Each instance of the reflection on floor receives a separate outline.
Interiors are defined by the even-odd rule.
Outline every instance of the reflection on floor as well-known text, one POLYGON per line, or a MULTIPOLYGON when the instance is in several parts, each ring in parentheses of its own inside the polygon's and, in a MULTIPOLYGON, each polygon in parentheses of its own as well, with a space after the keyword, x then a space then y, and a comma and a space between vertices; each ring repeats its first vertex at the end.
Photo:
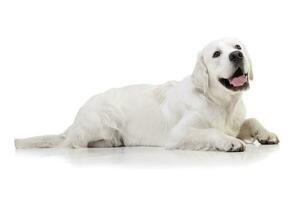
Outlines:
POLYGON ((258 145, 247 145, 247 151, 239 153, 214 152, 200 151, 191 151, 167 150, 162 148, 150 147, 135 147, 113 148, 99 148, 77 149, 34 149, 16 150, 16 156, 33 156, 39 158, 49 158, 58 157, 64 159, 72 164, 81 166, 84 165, 90 165, 99 164, 103 165, 132 166, 142 166, 146 167, 161 166, 169 167, 182 166, 207 166, 246 165, 258 162, 268 157, 268 155, 276 153, 279 149, 279 145, 268 145, 264 146, 258 145))

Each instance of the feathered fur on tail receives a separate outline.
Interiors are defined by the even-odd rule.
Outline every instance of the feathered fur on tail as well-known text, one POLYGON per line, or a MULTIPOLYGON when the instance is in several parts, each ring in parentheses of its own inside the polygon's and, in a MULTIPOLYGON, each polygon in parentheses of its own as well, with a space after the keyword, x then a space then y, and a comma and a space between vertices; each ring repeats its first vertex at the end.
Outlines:
POLYGON ((65 140, 65 136, 63 135, 48 135, 44 136, 39 136, 21 139, 15 139, 15 146, 17 149, 34 148, 52 148, 57 147, 65 140))

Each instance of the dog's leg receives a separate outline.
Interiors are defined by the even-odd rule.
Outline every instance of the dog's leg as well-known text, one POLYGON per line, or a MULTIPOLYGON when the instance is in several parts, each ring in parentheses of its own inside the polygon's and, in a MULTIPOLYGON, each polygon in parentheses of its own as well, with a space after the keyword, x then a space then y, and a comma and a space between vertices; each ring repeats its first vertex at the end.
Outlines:
POLYGON ((191 128, 187 133, 175 146, 171 147, 172 149, 193 150, 214 150, 230 152, 241 152, 245 150, 246 146, 244 142, 234 137, 225 134, 218 130, 213 128, 209 129, 199 129, 191 128))
POLYGON ((124 146, 123 138, 121 136, 118 131, 111 130, 109 134, 109 136, 107 133, 105 139, 101 139, 96 141, 92 141, 88 143, 88 147, 91 148, 105 148, 116 147, 120 147, 124 146))
POLYGON ((264 144, 277 144, 279 143, 279 139, 278 138, 275 134, 268 131, 255 119, 254 118, 250 118, 250 119, 245 120, 240 129, 239 135, 237 137, 242 140, 248 142, 252 143, 257 139, 259 143, 264 144))
POLYGON ((103 124, 91 123, 90 126, 86 127, 82 126, 82 124, 75 124, 71 126, 66 135, 66 139, 61 145, 61 147, 82 148, 92 147, 93 148, 99 148, 116 147, 123 146, 123 140, 118 131, 103 124))
POLYGON ((178 123, 170 132, 169 139, 166 145, 167 149, 174 149, 197 150, 215 150, 231 152, 241 151, 245 150, 246 146, 244 142, 234 137, 227 135, 218 129, 212 128, 203 129, 194 127, 202 127, 206 126, 206 123, 201 124, 201 119, 197 113, 189 112, 184 115, 178 123))

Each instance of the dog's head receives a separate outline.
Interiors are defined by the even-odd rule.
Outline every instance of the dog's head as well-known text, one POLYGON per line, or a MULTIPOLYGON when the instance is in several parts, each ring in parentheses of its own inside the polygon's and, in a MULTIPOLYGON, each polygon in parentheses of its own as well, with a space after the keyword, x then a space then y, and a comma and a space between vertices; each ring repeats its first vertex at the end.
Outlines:
POLYGON ((244 45, 239 41, 235 39, 229 38, 217 40, 210 43, 199 53, 197 63, 194 71, 192 77, 193 82, 196 87, 205 93, 210 87, 218 90, 222 90, 222 93, 239 93, 249 88, 249 80, 253 80, 253 74, 252 70, 251 63, 248 53, 244 45))

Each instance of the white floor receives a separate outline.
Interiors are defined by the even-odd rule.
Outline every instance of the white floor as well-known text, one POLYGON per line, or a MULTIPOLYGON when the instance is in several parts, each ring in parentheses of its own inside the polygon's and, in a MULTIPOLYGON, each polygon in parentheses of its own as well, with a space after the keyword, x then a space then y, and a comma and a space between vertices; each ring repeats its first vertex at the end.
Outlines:
POLYGON ((299 185, 299 157, 295 140, 289 144, 283 142, 279 145, 262 146, 258 145, 247 145, 247 151, 240 153, 170 151, 159 148, 147 148, 143 147, 106 149, 83 149, 79 150, 69 149, 14 150, 5 152, 6 162, 1 164, 1 196, 6 197, 1 199, 92 199, 200 199, 262 199, 279 198, 299 199, 300 195, 298 191, 299 185))
POLYGON ((221 166, 241 166, 255 164, 271 159, 276 159, 276 157, 280 156, 280 145, 270 145, 264 146, 248 145, 246 152, 240 153, 212 152, 208 152, 202 151, 198 152, 194 151, 172 151, 154 147, 137 147, 115 148, 110 148, 70 149, 38 149, 16 150, 15 155, 17 160, 30 158, 31 159, 38 159, 42 161, 49 160, 61 160, 73 166, 94 166, 98 165, 102 166, 119 167, 141 167, 145 168, 152 167, 198 167, 221 166))

